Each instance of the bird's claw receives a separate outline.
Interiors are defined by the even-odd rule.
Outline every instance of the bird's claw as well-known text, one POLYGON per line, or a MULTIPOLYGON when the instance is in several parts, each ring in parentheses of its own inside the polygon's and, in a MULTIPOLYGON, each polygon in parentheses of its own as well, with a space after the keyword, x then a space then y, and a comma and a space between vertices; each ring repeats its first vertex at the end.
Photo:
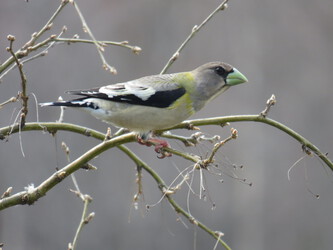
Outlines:
POLYGON ((161 155, 156 156, 160 159, 162 159, 166 157, 171 157, 172 155, 173 154, 162 149, 167 148, 169 148, 169 145, 165 140, 163 145, 163 143, 157 144, 155 144, 155 152, 156 152, 161 155))
POLYGON ((145 140, 139 137, 138 138, 138 143, 142 145, 145 145, 149 147, 153 145, 155 146, 155 152, 159 154, 157 157, 160 159, 162 159, 166 157, 171 157, 172 155, 172 153, 165 151, 164 148, 170 148, 170 146, 168 142, 164 140, 155 138, 150 138, 152 139, 145 140))

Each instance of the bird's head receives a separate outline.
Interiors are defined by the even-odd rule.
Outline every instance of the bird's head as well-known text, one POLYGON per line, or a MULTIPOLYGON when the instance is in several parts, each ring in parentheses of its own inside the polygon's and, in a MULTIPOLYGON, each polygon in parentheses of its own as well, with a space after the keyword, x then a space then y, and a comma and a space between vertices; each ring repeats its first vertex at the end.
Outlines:
POLYGON ((248 81, 246 77, 242 73, 232 66, 226 63, 222 62, 211 62, 203 65, 197 68, 192 72, 195 78, 196 85, 198 96, 195 97, 199 99, 206 102, 214 98, 232 86, 240 84, 248 81))

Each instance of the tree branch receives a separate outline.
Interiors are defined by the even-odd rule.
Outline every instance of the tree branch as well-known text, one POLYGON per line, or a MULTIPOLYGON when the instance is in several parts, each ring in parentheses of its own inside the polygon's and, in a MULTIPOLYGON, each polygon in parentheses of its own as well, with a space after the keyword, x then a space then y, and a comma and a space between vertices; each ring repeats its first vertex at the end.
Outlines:
POLYGON ((195 25, 192 29, 191 33, 190 34, 172 56, 164 67, 160 74, 164 74, 169 68, 178 58, 181 52, 187 44, 194 36, 207 22, 211 20, 214 15, 220 11, 222 11, 226 9, 228 0, 224 0, 214 11, 210 14, 209 15, 199 26, 195 25))
MULTIPOLYGON (((29 47, 33 46, 37 39, 48 30, 50 29, 54 20, 65 6, 68 4, 69 0, 62 0, 60 5, 48 21, 42 28, 40 31, 33 33, 30 40, 20 49, 16 52, 15 53, 16 58, 20 59, 21 58, 27 56, 29 52, 29 47)), ((16 61, 13 55, 12 57, 8 58, 4 63, 0 65, 0 73, 1 73, 16 61)))
POLYGON ((301 143, 303 149, 309 149, 315 154, 333 171, 333 162, 328 158, 326 154, 324 154, 312 143, 304 137, 299 134, 295 131, 283 124, 269 118, 266 118, 261 115, 240 115, 236 116, 230 116, 201 119, 191 120, 185 121, 169 129, 178 129, 182 128, 184 129, 188 129, 194 126, 218 125, 222 126, 226 123, 230 122, 257 122, 264 123, 268 125, 272 126, 284 132, 292 137, 296 140, 301 143))
MULTIPOLYGON (((190 129, 196 126, 217 125, 223 126, 225 124, 229 122, 257 122, 264 123, 270 126, 272 126, 284 132, 292 137, 296 140, 302 145, 302 149, 309 149, 315 154, 333 171, 333 162, 312 143, 304 137, 299 134, 295 131, 283 124, 269 118, 265 118, 260 115, 239 115, 237 116, 230 116, 210 118, 202 119, 188 120, 181 123, 169 129, 158 131, 156 132, 162 136, 164 131, 178 129, 190 129)), ((67 123, 27 123, 21 131, 44 130, 54 134, 58 130, 62 130, 69 131, 93 137, 100 140, 104 139, 105 135, 95 130, 67 123)), ((17 125, 1 128, 0 129, 0 140, 6 139, 11 133, 17 133, 19 130, 19 126, 17 125)), ((178 154, 171 149, 170 150, 171 153, 178 154)))
MULTIPOLYGON (((104 134, 88 128, 66 123, 27 123, 21 131, 27 131, 38 130, 47 131, 53 134, 60 130, 73 132, 93 137, 103 142, 91 149, 71 163, 55 173, 36 188, 31 187, 26 190, 0 200, 0 210, 19 204, 32 204, 47 193, 50 189, 76 170, 80 169, 83 165, 103 152, 113 147, 117 147, 126 154, 137 166, 146 170, 154 179, 157 183, 159 188, 177 213, 181 214, 185 217, 192 223, 198 226, 218 240, 226 249, 230 249, 228 245, 220 239, 220 234, 213 231, 197 220, 184 210, 172 199, 171 194, 164 192, 168 189, 161 177, 135 154, 122 144, 135 141, 135 133, 129 133, 114 137, 107 141, 103 141, 106 138, 104 134)), ((186 121, 169 129, 190 129, 196 126, 215 125, 223 125, 229 122, 260 122, 274 127, 286 133, 301 143, 303 149, 308 151, 310 150, 314 153, 333 171, 333 166, 332 161, 313 144, 296 132, 283 124, 268 118, 265 118, 261 115, 240 115, 238 116, 230 116, 191 120, 186 121)), ((0 128, 0 139, 6 139, 11 133, 15 133, 19 131, 19 125, 0 128)), ((183 153, 179 154, 175 149, 165 149, 174 154, 177 154, 196 163, 198 158, 183 153)), ((158 131, 163 137, 163 131, 158 131)))
POLYGON ((135 164, 139 167, 144 169, 151 175, 158 185, 158 187, 161 191, 163 195, 167 198, 169 202, 176 212, 177 213, 181 214, 193 224, 199 227, 215 238, 217 240, 223 245, 225 249, 230 250, 232 249, 224 242, 224 241, 220 239, 219 235, 202 223, 194 218, 193 217, 193 216, 188 213, 172 198, 171 194, 167 194, 165 193, 168 188, 168 187, 160 176, 151 168, 144 162, 135 154, 126 147, 122 145, 118 146, 118 148, 125 153, 128 157, 132 159, 135 164))
POLYGON ((92 148, 72 162, 63 168, 57 171, 37 187, 28 187, 26 191, 21 192, 9 197, 0 200, 0 210, 16 205, 20 204, 22 205, 26 204, 30 205, 46 194, 52 188, 72 173, 78 170, 88 162, 105 151, 111 148, 121 145, 121 144, 135 140, 135 136, 132 132, 124 135, 114 138, 108 141, 104 141, 92 148))
POLYGON ((13 42, 15 41, 15 37, 11 35, 8 35, 7 37, 8 41, 9 39, 10 45, 7 49, 8 53, 9 51, 10 53, 14 59, 19 70, 20 75, 21 79, 21 91, 19 94, 19 96, 22 102, 22 106, 20 118, 20 126, 21 128, 24 127, 26 118, 28 111, 28 101, 29 97, 27 96, 26 85, 27 79, 23 71, 23 66, 22 64, 16 56, 13 50, 13 42))

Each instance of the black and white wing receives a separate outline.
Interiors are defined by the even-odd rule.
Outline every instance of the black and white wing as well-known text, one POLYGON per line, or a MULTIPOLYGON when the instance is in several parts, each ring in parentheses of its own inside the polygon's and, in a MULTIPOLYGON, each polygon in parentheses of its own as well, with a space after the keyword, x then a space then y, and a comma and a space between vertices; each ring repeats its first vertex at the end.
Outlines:
POLYGON ((178 86, 180 85, 171 81, 173 76, 171 73, 170 75, 152 76, 145 77, 135 80, 123 83, 119 83, 86 90, 77 90, 65 92, 74 95, 81 95, 90 98, 94 98, 106 100, 114 102, 120 102, 124 103, 162 108, 168 107, 175 101, 185 94, 185 88, 178 86))

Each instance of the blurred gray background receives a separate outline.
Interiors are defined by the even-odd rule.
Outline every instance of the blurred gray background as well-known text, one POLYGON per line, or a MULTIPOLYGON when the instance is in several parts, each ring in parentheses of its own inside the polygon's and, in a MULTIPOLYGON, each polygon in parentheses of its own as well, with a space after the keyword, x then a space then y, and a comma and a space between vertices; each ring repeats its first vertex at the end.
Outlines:
MULTIPOLYGON (((174 72, 190 70, 208 61, 221 60, 232 64, 248 77, 249 83, 234 87, 204 108, 194 118, 242 114, 256 114, 263 110, 267 99, 274 93, 278 101, 268 116, 285 124, 309 139, 325 153, 333 151, 333 101, 332 94, 333 46, 333 1, 285 0, 276 1, 248 0, 244 1, 230 1, 228 10, 220 13, 195 36, 169 71, 174 72)), ((220 177, 205 173, 210 198, 204 201, 190 195, 190 210, 195 217, 213 229, 225 233, 224 240, 234 249, 274 250, 279 249, 294 250, 333 249, 333 180, 332 173, 315 157, 306 157, 292 169, 289 182, 287 177, 288 169, 304 154, 299 143, 276 129, 263 124, 247 122, 231 124, 239 131, 239 138, 227 144, 219 153, 218 162, 224 174, 220 177), (254 184, 250 186, 227 176, 232 172, 254 184), (243 169, 233 169, 232 164, 244 165, 243 169), (316 199, 312 193, 319 194, 321 199, 316 199), (212 201, 216 204, 216 209, 212 210, 212 201)), ((109 63, 117 68, 119 75, 113 76, 102 69, 101 62, 94 46, 85 44, 59 45, 50 50, 47 56, 24 65, 28 81, 28 92, 36 95, 40 103, 55 100, 61 95, 66 99, 65 90, 87 88, 134 79, 142 76, 159 73, 169 58, 188 35, 193 26, 200 23, 221 2, 214 0, 179 0, 175 1, 149 0, 94 0, 79 0, 78 4, 97 39, 118 41, 127 40, 143 49, 140 56, 120 47, 108 47, 104 53, 109 63)), ((97 171, 78 171, 76 175, 82 192, 90 194, 94 200, 88 209, 97 213, 92 222, 82 230, 77 249, 213 249, 215 241, 204 232, 185 221, 189 228, 177 221, 177 216, 165 200, 146 212, 144 206, 159 201, 160 194, 152 178, 144 172, 144 202, 139 203, 139 210, 131 209, 133 196, 136 191, 134 164, 117 149, 112 149, 91 162, 98 167, 97 171)), ((0 241, 5 244, 4 249, 66 249, 73 238, 80 219, 83 203, 68 190, 74 186, 69 177, 32 206, 16 206, 0 212, 0 241)), ((25 157, 21 155, 18 134, 12 135, 7 142, 0 141, 0 194, 11 185, 16 193, 31 183, 38 185, 60 167, 66 166, 66 158, 59 145, 64 140, 70 148, 72 161, 99 142, 93 139, 65 132, 58 133, 56 137, 40 132, 26 132, 21 135, 25 157)), ((15 48, 22 46, 32 34, 43 26, 58 6, 60 1, 31 0, 27 3, 22 0, 2 0, 0 4, 0 61, 8 58, 6 35, 11 34, 16 36, 15 48)), ((176 156, 159 161, 152 149, 133 143, 128 146, 161 175, 169 184, 178 174, 176 167, 183 169, 192 165, 176 156)), ((73 7, 69 4, 56 20, 52 29, 47 35, 59 33, 64 24, 69 28, 64 37, 79 34, 81 38, 89 38, 82 30, 80 21, 73 7)), ((89 127, 104 132, 109 126, 82 112, 66 110, 65 121, 89 127)), ((20 89, 20 78, 17 70, 13 70, 0 83, 0 103, 17 94, 20 89)), ((0 112, 0 127, 9 126, 19 107, 19 103, 6 105, 0 112)), ((59 115, 59 108, 39 108, 39 121, 55 121, 59 115)), ((171 141, 171 146, 203 155, 213 146, 207 144, 191 149, 171 141)), ((202 127, 208 135, 228 136, 230 128, 202 127)), ((185 186, 173 197, 186 208, 187 190, 185 186)), ((34 100, 30 97, 28 121, 37 121, 34 100)), ((196 172, 194 188, 198 191, 199 174, 196 172)), ((189 131, 176 131, 182 135, 190 135, 189 131)))

